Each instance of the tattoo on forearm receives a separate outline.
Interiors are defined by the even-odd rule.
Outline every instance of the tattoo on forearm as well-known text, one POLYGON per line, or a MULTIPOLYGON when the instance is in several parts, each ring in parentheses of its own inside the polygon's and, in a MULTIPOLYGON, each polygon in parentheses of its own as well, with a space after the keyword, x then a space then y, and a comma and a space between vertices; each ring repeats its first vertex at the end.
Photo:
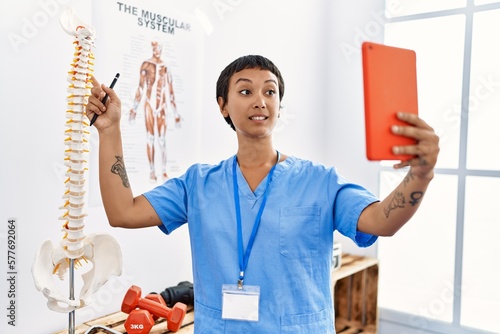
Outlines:
POLYGON ((410 205, 414 206, 418 204, 421 200, 424 194, 424 192, 420 191, 414 191, 416 192, 412 192, 410 195, 411 200, 409 201, 410 205))
POLYGON ((115 156, 117 160, 112 166, 111 168, 111 172, 120 176, 122 183, 125 188, 130 188, 130 185, 128 177, 126 171, 122 156, 115 156))
POLYGON ((414 177, 412 172, 410 171, 412 170, 410 170, 405 177, 403 181, 403 184, 406 188, 406 186, 411 180, 413 180, 414 177))
POLYGON ((406 200, 403 193, 401 192, 395 192, 394 196, 389 204, 385 209, 384 207, 384 212, 387 219, 389 216, 391 211, 397 208, 404 208, 405 206, 406 200))

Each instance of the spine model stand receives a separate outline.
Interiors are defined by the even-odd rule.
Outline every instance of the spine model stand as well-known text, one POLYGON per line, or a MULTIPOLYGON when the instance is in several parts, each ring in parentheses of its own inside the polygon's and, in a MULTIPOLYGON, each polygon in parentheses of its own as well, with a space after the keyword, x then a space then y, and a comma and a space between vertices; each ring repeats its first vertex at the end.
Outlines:
POLYGON ((68 78, 69 83, 67 100, 65 140, 66 145, 64 162, 67 167, 62 209, 63 213, 59 219, 63 221, 62 227, 63 237, 55 247, 50 240, 45 241, 36 254, 32 272, 36 288, 48 299, 47 305, 51 310, 63 313, 70 313, 70 330, 74 323, 74 311, 91 303, 93 294, 113 275, 121 275, 122 265, 122 257, 120 247, 114 238, 106 234, 84 234, 86 211, 86 180, 88 172, 87 161, 89 150, 89 122, 85 115, 85 109, 90 93, 94 59, 92 51, 94 44, 94 29, 78 19, 72 9, 68 9, 62 14, 60 19, 63 29, 74 38, 75 51, 68 78), (82 275, 83 283, 78 299, 74 295, 74 270, 90 262, 93 267, 82 275), (69 295, 60 291, 54 279, 54 275, 63 280, 69 270, 69 295))

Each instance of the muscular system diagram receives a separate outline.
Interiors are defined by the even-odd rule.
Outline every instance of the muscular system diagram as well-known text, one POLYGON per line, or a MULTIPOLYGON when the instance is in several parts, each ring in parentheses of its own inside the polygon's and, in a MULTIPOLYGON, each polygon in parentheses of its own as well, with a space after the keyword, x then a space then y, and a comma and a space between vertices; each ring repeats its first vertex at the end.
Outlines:
POLYGON ((157 179, 155 163, 155 140, 157 141, 161 156, 161 172, 163 181, 168 179, 167 170, 167 151, 166 142, 167 120, 167 110, 171 109, 174 115, 176 126, 180 126, 181 118, 178 113, 175 98, 172 75, 165 62, 161 59, 162 51, 162 45, 158 42, 154 40, 151 44, 152 50, 152 57, 144 61, 141 66, 139 84, 135 94, 133 106, 129 114, 129 120, 132 124, 136 117, 139 106, 142 101, 145 115, 146 136, 146 148, 150 171, 150 181, 155 183, 157 179))

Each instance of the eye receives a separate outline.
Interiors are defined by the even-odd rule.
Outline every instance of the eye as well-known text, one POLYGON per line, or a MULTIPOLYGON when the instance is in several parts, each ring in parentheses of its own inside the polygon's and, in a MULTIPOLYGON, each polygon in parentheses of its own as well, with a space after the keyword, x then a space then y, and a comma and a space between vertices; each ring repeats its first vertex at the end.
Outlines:
POLYGON ((277 92, 273 89, 271 89, 266 92, 266 93, 271 96, 274 96, 276 93, 277 92))
POLYGON ((250 94, 250 90, 246 89, 244 89, 239 92, 239 93, 243 95, 248 95, 250 94))

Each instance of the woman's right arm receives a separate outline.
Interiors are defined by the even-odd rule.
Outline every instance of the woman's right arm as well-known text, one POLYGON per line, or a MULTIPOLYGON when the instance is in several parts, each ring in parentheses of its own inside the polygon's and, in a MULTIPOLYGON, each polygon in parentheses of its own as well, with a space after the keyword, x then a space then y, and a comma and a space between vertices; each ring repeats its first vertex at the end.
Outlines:
POLYGON ((102 199, 109 223, 112 227, 137 228, 161 225, 161 221, 153 208, 145 197, 141 195, 134 198, 127 175, 124 160, 120 127, 121 107, 121 101, 113 90, 99 83, 93 77, 93 89, 86 108, 87 117, 91 119, 96 112, 99 116, 94 124, 99 134, 99 180, 102 199), (100 102, 106 93, 110 96, 106 107, 100 102))

